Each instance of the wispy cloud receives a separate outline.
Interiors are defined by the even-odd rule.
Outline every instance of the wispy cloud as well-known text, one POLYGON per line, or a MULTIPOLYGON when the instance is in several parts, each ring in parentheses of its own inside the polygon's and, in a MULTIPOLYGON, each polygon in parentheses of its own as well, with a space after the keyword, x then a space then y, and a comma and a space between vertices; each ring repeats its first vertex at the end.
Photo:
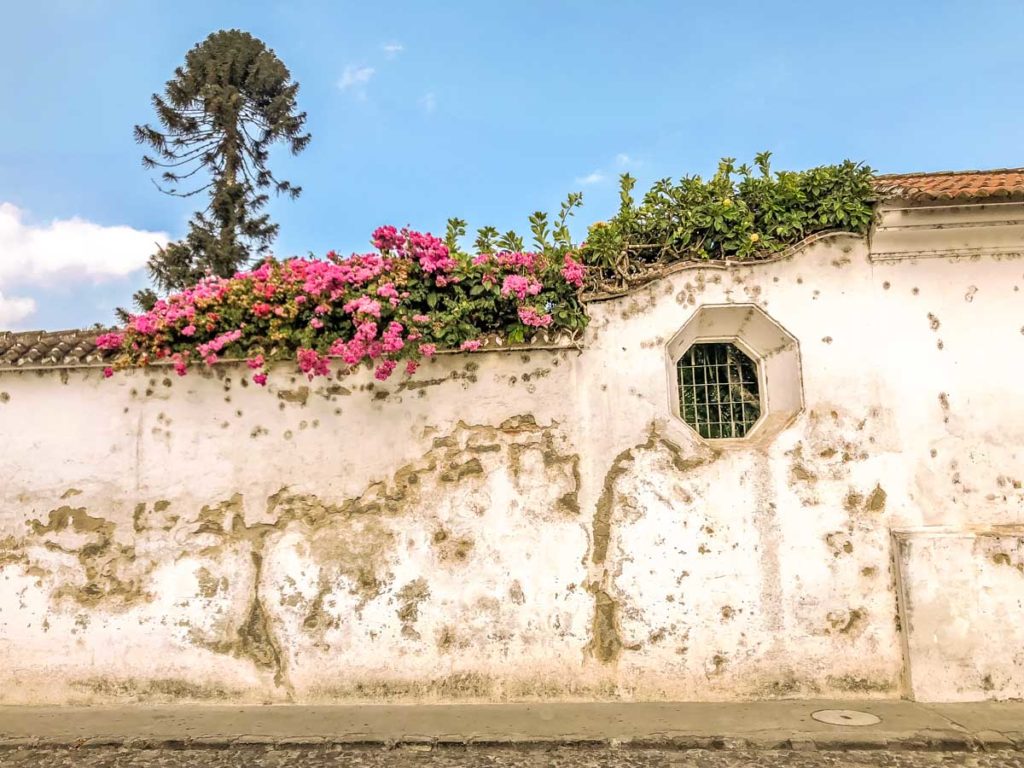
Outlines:
POLYGON ((10 203, 0 203, 0 298, 0 327, 12 325, 30 316, 36 309, 36 301, 24 293, 26 288, 63 286, 78 288, 84 281, 96 284, 126 276, 144 267, 149 256, 159 247, 168 243, 167 233, 139 230, 126 226, 104 226, 76 217, 39 225, 27 223, 26 212, 10 203), (16 285, 20 295, 9 293, 16 285))
POLYGON ((575 184, 586 185, 594 185, 605 181, 610 175, 615 176, 625 171, 625 169, 634 168, 642 164, 634 157, 626 153, 619 153, 614 156, 611 162, 593 171, 587 175, 575 179, 575 184))
POLYGON ((419 103, 426 113, 431 113, 435 111, 437 104, 436 95, 432 92, 427 92, 419 101, 419 103))
POLYGON ((34 313, 36 309, 36 301, 29 297, 7 297, 0 291, 0 330, 13 327, 21 321, 34 313))
POLYGON ((396 41, 392 41, 381 46, 382 50, 384 51, 388 58, 392 58, 404 51, 404 45, 401 43, 396 41))
POLYGON ((338 88, 343 91, 352 90, 359 95, 365 95, 365 87, 375 73, 375 68, 368 66, 347 65, 337 83, 338 88))
POLYGON ((584 177, 579 177, 575 180, 577 184, 586 185, 591 185, 599 183, 605 180, 605 174, 599 171, 594 171, 584 177))

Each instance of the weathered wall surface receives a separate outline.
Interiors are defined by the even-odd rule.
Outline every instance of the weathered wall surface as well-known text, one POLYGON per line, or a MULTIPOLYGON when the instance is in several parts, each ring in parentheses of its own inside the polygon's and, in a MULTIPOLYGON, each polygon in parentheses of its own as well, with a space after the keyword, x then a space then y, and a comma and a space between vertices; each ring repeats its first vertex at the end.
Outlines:
POLYGON ((901 617, 908 629, 905 636, 907 651, 913 662, 907 670, 909 689, 920 700, 969 700, 979 698, 978 692, 1003 698, 1024 699, 1024 622, 1020 621, 1024 605, 1024 526, 1010 525, 990 528, 966 529, 929 528, 894 532, 894 546, 901 575, 900 586, 901 617))
POLYGON ((1017 697, 1024 688, 1024 661, 998 649, 1016 637, 1006 618, 1024 597, 1024 577, 1011 567, 997 584, 999 610, 978 609, 968 618, 991 661, 919 686, 907 667, 943 663, 927 629, 956 615, 995 562, 987 550, 960 547, 954 576, 936 560, 894 556, 890 530, 924 526, 977 527, 1024 523, 1024 314, 1024 260, 993 256, 872 261, 866 242, 840 236, 785 259, 744 268, 682 270, 624 297, 591 303, 592 322, 583 350, 541 349, 443 356, 407 381, 376 384, 366 375, 310 384, 281 368, 268 391, 242 384, 245 370, 228 366, 180 379, 157 369, 103 379, 98 370, 0 372, 0 701, 33 703, 111 700, 342 701, 565 698, 725 699, 779 696, 919 696, 925 698, 1017 697), (667 341, 702 305, 731 303, 758 305, 799 341, 805 409, 773 437, 730 447, 706 445, 673 415, 667 341), (897 561, 912 610, 897 611, 897 561), (948 601, 927 586, 944 579, 961 594, 948 601))

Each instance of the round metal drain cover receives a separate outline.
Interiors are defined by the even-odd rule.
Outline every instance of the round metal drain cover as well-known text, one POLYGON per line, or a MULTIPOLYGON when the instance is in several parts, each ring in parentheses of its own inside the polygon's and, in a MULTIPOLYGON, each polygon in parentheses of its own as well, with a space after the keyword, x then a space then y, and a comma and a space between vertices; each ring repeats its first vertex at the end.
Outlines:
POLYGON ((810 717, 820 722, 832 725, 851 726, 868 726, 877 724, 881 721, 879 717, 869 713, 855 710, 826 709, 813 712, 810 717))

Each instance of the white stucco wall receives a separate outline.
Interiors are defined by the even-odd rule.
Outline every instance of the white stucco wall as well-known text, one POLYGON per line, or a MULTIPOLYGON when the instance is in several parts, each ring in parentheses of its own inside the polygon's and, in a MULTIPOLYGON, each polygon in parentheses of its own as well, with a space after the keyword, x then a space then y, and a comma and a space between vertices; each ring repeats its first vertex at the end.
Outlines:
POLYGON ((866 241, 837 236, 777 262, 739 268, 683 270, 620 298, 593 303, 584 348, 442 356, 405 383, 374 384, 367 374, 310 384, 281 367, 268 390, 240 385, 245 370, 229 366, 179 379, 159 368, 103 378, 97 369, 0 372, 0 702, 76 702, 114 700, 323 701, 666 698, 704 700, 784 696, 916 696, 933 700, 1017 696, 1024 687, 1024 660, 1003 651, 997 638, 1016 639, 1009 617, 1024 595, 1024 577, 1001 563, 1000 600, 970 614, 971 631, 991 640, 953 651, 962 671, 929 676, 945 651, 926 635, 989 577, 993 559, 972 546, 946 547, 940 560, 893 556, 892 529, 983 528, 1024 523, 1024 300, 1024 261, 999 255, 872 260, 866 241), (759 306, 799 342, 804 409, 789 425, 752 444, 710 448, 673 416, 665 344, 702 305, 731 303, 759 306), (957 600, 936 598, 934 583, 948 578, 957 600), (913 607, 898 612, 897 591, 913 607))

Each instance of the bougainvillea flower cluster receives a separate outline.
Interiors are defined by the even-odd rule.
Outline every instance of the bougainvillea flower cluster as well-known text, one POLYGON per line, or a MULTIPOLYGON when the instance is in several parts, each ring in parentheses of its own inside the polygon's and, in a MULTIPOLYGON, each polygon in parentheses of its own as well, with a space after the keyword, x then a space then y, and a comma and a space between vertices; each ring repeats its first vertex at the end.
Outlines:
POLYGON ((271 259, 230 278, 211 277, 182 292, 157 301, 151 311, 131 317, 125 328, 98 336, 97 347, 121 352, 104 375, 112 375, 114 370, 161 361, 169 363, 182 376, 194 365, 212 365, 222 360, 245 360, 256 384, 266 384, 270 362, 291 359, 310 379, 369 365, 378 380, 387 380, 403 362, 405 374, 412 375, 423 358, 433 357, 439 349, 476 351, 486 336, 498 335, 513 343, 527 341, 542 328, 578 332, 587 320, 578 296, 584 281, 584 266, 571 255, 527 252, 464 254, 430 234, 387 226, 375 230, 371 239, 378 252, 341 257, 331 251, 325 259, 297 258, 280 261, 271 259))

